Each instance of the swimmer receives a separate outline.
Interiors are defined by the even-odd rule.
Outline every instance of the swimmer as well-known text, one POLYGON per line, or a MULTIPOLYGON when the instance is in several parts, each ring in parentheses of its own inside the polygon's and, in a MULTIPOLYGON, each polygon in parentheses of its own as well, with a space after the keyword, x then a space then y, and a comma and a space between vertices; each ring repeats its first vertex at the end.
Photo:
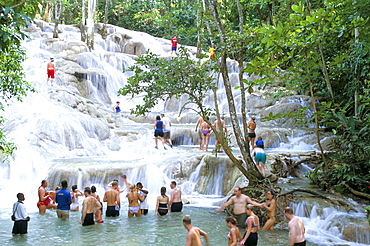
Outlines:
POLYGON ((267 215, 268 219, 262 229, 263 230, 272 230, 274 229, 274 225, 276 220, 275 216, 276 204, 276 200, 274 199, 275 195, 275 191, 271 190, 266 193, 267 201, 267 202, 261 204, 261 207, 267 209, 267 215))
POLYGON ((247 124, 248 132, 248 136, 251 148, 254 149, 254 140, 256 136, 255 132, 256 126, 255 119, 256 119, 255 117, 251 117, 250 121, 247 124))
POLYGON ((195 132, 197 132, 198 131, 200 140, 200 145, 199 149, 202 150, 203 150, 203 141, 201 128, 202 124, 204 121, 205 120, 201 117, 199 117, 199 118, 196 125, 195 132), (198 130, 198 126, 200 130, 199 131, 198 130))
MULTIPOLYGON (((202 141, 203 145, 201 149, 204 150, 204 144, 205 146, 205 151, 208 151, 208 146, 211 133, 212 133, 211 128, 208 123, 204 121, 201 126, 202 137, 202 141)), ((208 116, 206 119, 209 120, 208 116)))
POLYGON ((134 216, 135 215, 136 217, 140 217, 141 213, 139 201, 144 201, 145 197, 140 196, 138 192, 137 193, 135 184, 131 184, 130 187, 130 191, 127 196, 129 204, 128 205, 128 217, 130 218, 134 216))
POLYGON ((37 205, 37 206, 39 209, 39 213, 42 214, 46 213, 46 209, 56 209, 58 205, 51 203, 53 196, 53 194, 49 194, 46 190, 46 188, 48 185, 48 181, 46 180, 42 180, 41 185, 38 189, 38 195, 39 199, 37 205))
POLYGON ((155 211, 155 215, 159 215, 161 216, 168 215, 168 210, 169 198, 166 194, 166 187, 161 187, 160 194, 161 192, 161 195, 157 197, 156 207, 155 211))
POLYGON ((236 246, 239 244, 237 243, 241 241, 241 236, 239 228, 237 226, 237 220, 231 216, 230 216, 226 218, 226 224, 230 229, 231 227, 230 231, 227 236, 228 242, 228 246, 236 246))
POLYGON ((103 205, 100 199, 99 195, 96 194, 96 188, 95 186, 91 186, 91 196, 95 198, 99 202, 101 206, 100 208, 94 207, 95 215, 95 222, 101 223, 105 223, 104 222, 102 219, 102 217, 103 205))
POLYGON ((184 227, 188 230, 186 246, 202 246, 200 238, 200 235, 202 235, 206 241, 206 245, 209 245, 208 236, 208 234, 197 227, 192 226, 191 223, 191 218, 188 216, 184 216, 182 219, 184 227))
POLYGON ((94 217, 94 210, 95 208, 99 209, 101 208, 101 204, 99 202, 95 197, 91 196, 91 189, 88 187, 87 186, 88 189, 85 188, 84 193, 85 197, 86 197, 83 202, 82 214, 81 218, 81 222, 82 226, 86 226, 95 224, 94 217))
POLYGON ((115 217, 119 216, 120 206, 120 198, 119 194, 120 194, 116 189, 118 186, 118 182, 114 181, 113 180, 111 189, 105 192, 103 200, 103 202, 107 202, 106 217, 115 217))
POLYGON ((83 195, 82 192, 77 189, 77 185, 73 185, 72 188, 71 196, 72 198, 72 202, 71 206, 70 211, 79 211, 79 202, 78 197, 83 195))
POLYGON ((266 155, 263 148, 257 147, 255 147, 252 152, 251 155, 252 159, 254 157, 255 162, 256 166, 259 171, 263 176, 264 178, 266 175, 265 167, 266 159, 266 155))
POLYGON ((305 246, 306 242, 304 234, 305 232, 305 228, 302 219, 298 217, 294 216, 292 208, 288 207, 286 207, 284 211, 285 215, 286 218, 290 220, 288 224, 289 234, 289 242, 288 246, 305 246))
POLYGON ((246 231, 244 235, 242 240, 240 241, 240 245, 255 246, 257 245, 258 241, 258 236, 257 232, 260 228, 260 225, 258 216, 253 213, 252 209, 253 205, 250 204, 247 206, 246 213, 249 216, 245 222, 245 223, 247 226, 246 231))
POLYGON ((177 185, 175 181, 171 181, 170 186, 172 190, 170 193, 171 198, 169 204, 171 212, 181 212, 183 207, 182 199, 181 197, 182 193, 180 189, 176 187, 178 186, 177 185))

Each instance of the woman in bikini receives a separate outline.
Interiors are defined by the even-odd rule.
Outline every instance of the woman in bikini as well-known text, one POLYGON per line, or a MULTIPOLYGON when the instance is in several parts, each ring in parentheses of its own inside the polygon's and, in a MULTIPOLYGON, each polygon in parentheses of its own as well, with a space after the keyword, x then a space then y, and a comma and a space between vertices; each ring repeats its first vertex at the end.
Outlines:
POLYGON ((246 212, 248 216, 249 216, 245 222, 245 223, 247 226, 246 231, 244 235, 242 240, 240 241, 240 245, 252 246, 256 246, 258 242, 258 236, 257 232, 260 228, 260 225, 258 216, 253 213, 252 209, 253 205, 249 204, 247 207, 246 212))
POLYGON ((241 240, 241 235, 239 229, 236 225, 237 225, 237 221, 234 217, 230 216, 226 218, 226 224, 230 229, 231 227, 230 231, 227 236, 228 240, 228 246, 237 246, 239 241, 241 240))
POLYGON ((72 192, 70 192, 72 199, 72 204, 70 206, 70 211, 79 211, 79 201, 78 197, 81 196, 83 196, 83 193, 77 189, 77 185, 73 185, 72 188, 72 192))
POLYGON ((267 200, 266 202, 261 204, 261 207, 267 209, 267 215, 268 219, 262 229, 263 230, 272 230, 274 229, 274 225, 276 221, 275 215, 276 205, 276 201, 274 198, 276 193, 272 190, 271 190, 266 193, 267 200))
POLYGON ((99 195, 96 194, 96 188, 95 186, 91 186, 91 196, 95 198, 101 205, 102 206, 98 209, 97 210, 94 206, 95 216, 95 222, 101 223, 105 223, 104 222, 102 219, 102 215, 103 205, 100 199, 99 195))
MULTIPOLYGON (((204 145, 206 146, 205 149, 205 151, 208 151, 208 147, 210 136, 212 132, 211 133, 211 128, 208 123, 204 121, 201 126, 202 137, 202 141, 203 145, 201 149, 204 151, 204 145)), ((208 120, 209 120, 208 116, 207 119, 208 120)))
POLYGON ((255 119, 256 119, 255 117, 251 117, 250 121, 247 124, 248 132, 248 136, 251 148, 254 149, 254 141, 256 136, 255 132, 256 126, 255 119))
POLYGON ((130 192, 127 195, 129 204, 128 205, 128 216, 129 218, 134 216, 135 215, 136 217, 140 217, 141 213, 139 201, 144 201, 145 197, 141 197, 137 191, 136 188, 135 184, 132 184, 128 187, 130 188, 130 192))
POLYGON ((161 187, 161 191, 160 189, 161 195, 157 197, 156 207, 155 211, 155 215, 159 215, 161 216, 168 215, 168 208, 169 198, 166 194, 166 187, 161 187))

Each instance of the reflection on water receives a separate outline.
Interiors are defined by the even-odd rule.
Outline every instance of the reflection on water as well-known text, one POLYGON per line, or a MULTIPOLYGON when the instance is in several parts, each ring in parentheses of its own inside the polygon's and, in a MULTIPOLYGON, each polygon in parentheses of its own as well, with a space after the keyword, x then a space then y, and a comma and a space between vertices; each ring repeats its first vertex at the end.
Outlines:
MULTIPOLYGON (((122 245, 123 243, 128 246, 149 245, 174 246, 185 245, 187 231, 182 224, 181 217, 189 214, 192 218, 192 224, 201 228, 209 234, 210 241, 210 245, 227 245, 227 240, 226 236, 229 231, 224 221, 226 213, 214 214, 214 208, 204 208, 185 206, 183 213, 173 213, 168 216, 160 217, 154 216, 154 211, 150 210, 148 215, 137 218, 127 219, 127 207, 122 209, 120 217, 116 218, 104 218, 105 223, 86 227, 82 227, 78 222, 80 216, 80 212, 70 212, 70 219, 66 221, 62 221, 56 218, 55 211, 49 211, 44 215, 40 215, 36 213, 30 214, 31 218, 29 225, 28 235, 23 236, 11 236, 12 221, 3 214, 0 219, 0 245, 88 245, 122 245)), ((276 230, 272 232, 259 232, 260 238, 258 245, 266 246, 277 245, 275 246, 287 245, 288 241, 288 231, 284 230, 276 230)), ((309 243, 306 245, 317 245, 309 243)))

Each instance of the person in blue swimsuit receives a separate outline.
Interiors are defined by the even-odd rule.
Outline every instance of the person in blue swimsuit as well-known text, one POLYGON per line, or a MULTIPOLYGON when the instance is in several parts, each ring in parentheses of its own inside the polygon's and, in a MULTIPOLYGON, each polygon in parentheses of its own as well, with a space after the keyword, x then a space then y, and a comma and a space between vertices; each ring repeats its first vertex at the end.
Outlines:
POLYGON ((158 149, 158 138, 160 138, 162 142, 163 147, 166 151, 166 147, 164 146, 165 142, 163 129, 165 126, 159 115, 157 116, 156 117, 156 121, 154 123, 155 132, 154 130, 155 144, 155 148, 158 149))
POLYGON ((115 106, 113 107, 113 111, 117 112, 121 112, 120 106, 120 102, 118 101, 117 101, 115 106))
POLYGON ((253 213, 252 209, 253 205, 249 204, 248 206, 247 204, 246 212, 248 216, 249 216, 245 222, 245 223, 247 226, 246 231, 244 235, 242 240, 241 240, 239 245, 253 246, 257 246, 258 240, 258 236, 257 232, 260 228, 260 225, 258 216, 253 213))
POLYGON ((266 155, 263 148, 259 147, 255 147, 252 152, 251 155, 252 159, 254 157, 255 162, 257 167, 260 172, 264 177, 266 176, 265 167, 266 159, 266 155))

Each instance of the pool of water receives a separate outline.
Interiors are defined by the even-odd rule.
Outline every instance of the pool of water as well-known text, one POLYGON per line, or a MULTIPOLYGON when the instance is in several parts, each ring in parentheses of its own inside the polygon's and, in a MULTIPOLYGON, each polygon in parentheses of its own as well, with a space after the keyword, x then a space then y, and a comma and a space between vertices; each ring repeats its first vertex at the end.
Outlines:
MULTIPOLYGON (((79 212, 70 212, 70 220, 62 221, 56 217, 56 212, 52 210, 48 210, 46 214, 40 215, 36 212, 30 213, 31 220, 29 223, 28 234, 21 236, 18 235, 12 236, 11 231, 13 223, 10 219, 10 215, 11 211, 3 212, 0 218, 0 245, 111 245, 125 245, 129 246, 148 245, 174 246, 185 245, 187 230, 183 227, 181 219, 185 215, 190 215, 192 218, 192 224, 209 233, 210 245, 227 245, 227 241, 226 236, 229 230, 225 224, 224 219, 228 216, 224 213, 216 214, 214 212, 215 208, 205 208, 189 206, 185 206, 182 213, 173 213, 167 216, 161 217, 154 216, 154 210, 150 210, 148 215, 137 218, 127 218, 127 207, 122 208, 120 217, 114 218, 104 218, 105 223, 84 227, 78 223, 81 213, 79 212)), ((272 245, 280 246, 288 244, 288 230, 276 230, 271 232, 259 232, 259 245, 263 246, 272 245)), ((317 245, 309 242, 307 245, 317 245)))

